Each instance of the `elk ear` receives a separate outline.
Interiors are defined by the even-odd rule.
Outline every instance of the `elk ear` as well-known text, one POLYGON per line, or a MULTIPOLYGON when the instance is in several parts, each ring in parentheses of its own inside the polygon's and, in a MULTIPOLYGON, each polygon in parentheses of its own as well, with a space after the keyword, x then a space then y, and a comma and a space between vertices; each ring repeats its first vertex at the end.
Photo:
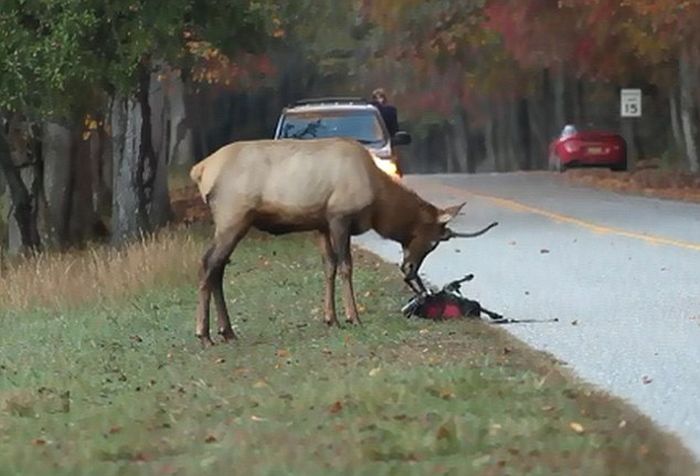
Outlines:
POLYGON ((437 220, 439 224, 446 224, 452 220, 461 210, 466 204, 464 201, 463 203, 444 209, 439 212, 437 220))

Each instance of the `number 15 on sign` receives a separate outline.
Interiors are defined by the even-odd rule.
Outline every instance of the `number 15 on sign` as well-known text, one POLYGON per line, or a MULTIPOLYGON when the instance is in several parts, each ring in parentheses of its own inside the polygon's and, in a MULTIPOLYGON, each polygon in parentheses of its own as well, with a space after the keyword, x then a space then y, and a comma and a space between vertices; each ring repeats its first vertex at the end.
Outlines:
POLYGON ((621 112, 621 117, 642 117, 642 94, 641 89, 622 89, 620 98, 621 112))

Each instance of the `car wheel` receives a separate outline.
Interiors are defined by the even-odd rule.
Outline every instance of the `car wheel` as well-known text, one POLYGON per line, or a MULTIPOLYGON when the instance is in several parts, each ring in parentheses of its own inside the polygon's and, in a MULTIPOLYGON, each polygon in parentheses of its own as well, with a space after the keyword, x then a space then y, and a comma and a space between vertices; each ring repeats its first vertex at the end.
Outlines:
POLYGON ((613 165, 609 168, 613 171, 625 171, 627 170, 627 166, 626 162, 624 162, 622 163, 613 165))

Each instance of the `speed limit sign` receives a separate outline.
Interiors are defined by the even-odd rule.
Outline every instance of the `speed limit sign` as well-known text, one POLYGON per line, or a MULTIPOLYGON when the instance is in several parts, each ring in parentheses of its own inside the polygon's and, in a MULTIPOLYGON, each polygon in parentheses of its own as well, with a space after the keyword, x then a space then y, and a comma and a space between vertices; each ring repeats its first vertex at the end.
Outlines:
POLYGON ((641 89, 622 89, 620 97, 621 113, 621 117, 642 117, 642 94, 641 89))

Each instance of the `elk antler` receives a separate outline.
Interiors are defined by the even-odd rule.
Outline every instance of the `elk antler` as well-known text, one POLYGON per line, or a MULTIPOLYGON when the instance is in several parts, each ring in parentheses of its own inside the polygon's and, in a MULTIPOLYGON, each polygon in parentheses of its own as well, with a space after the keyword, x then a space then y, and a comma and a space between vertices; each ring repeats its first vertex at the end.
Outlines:
POLYGON ((452 230, 448 230, 447 239, 456 238, 470 238, 477 237, 485 233, 494 227, 498 225, 498 222, 494 222, 479 231, 470 233, 456 232, 452 230))

